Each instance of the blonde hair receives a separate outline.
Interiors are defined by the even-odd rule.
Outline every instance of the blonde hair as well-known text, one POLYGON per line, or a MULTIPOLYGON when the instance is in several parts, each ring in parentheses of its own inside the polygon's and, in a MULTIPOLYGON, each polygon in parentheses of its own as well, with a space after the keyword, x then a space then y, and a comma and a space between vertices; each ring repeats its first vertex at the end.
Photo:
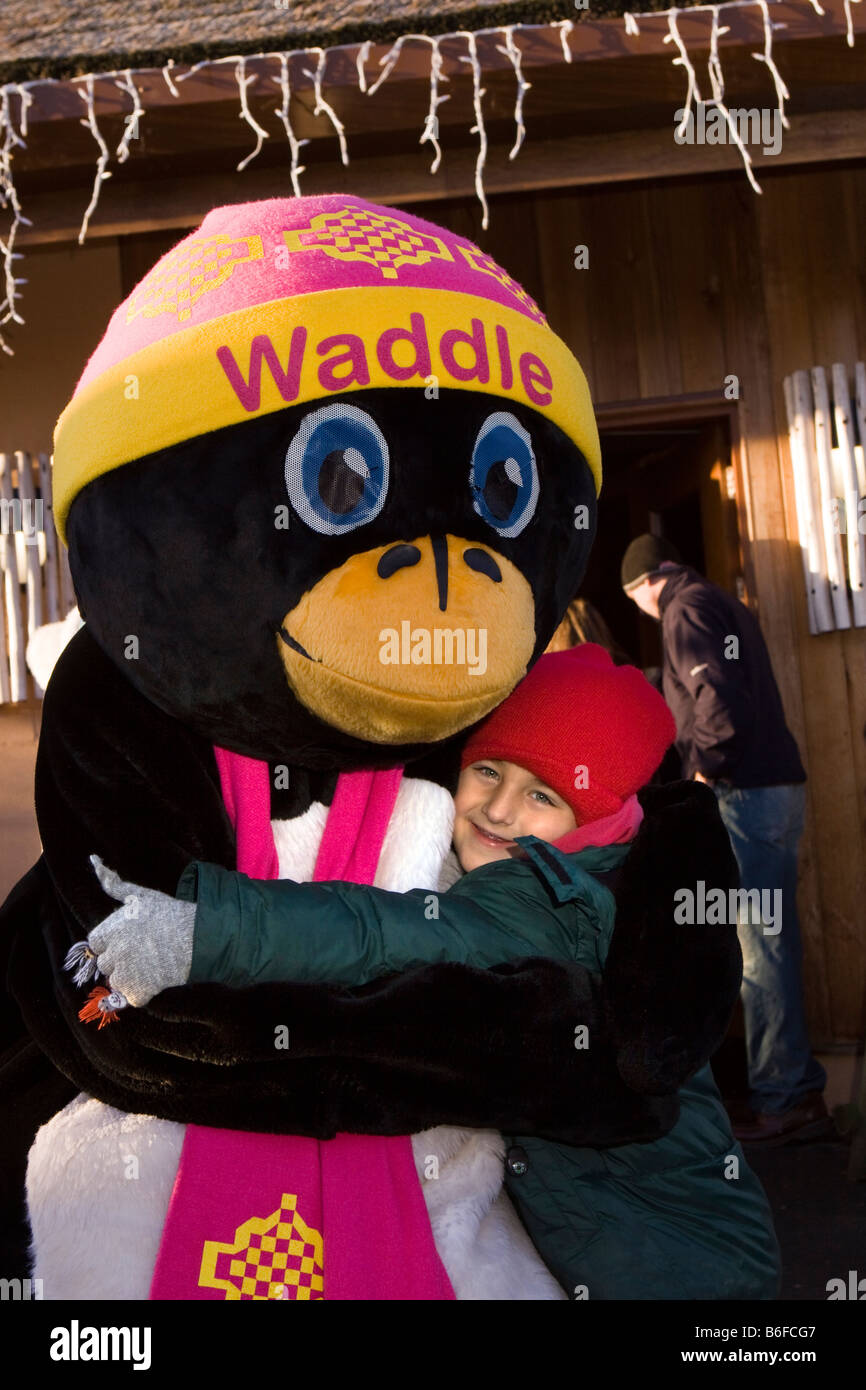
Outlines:
POLYGON ((606 649, 617 664, 630 664, 630 659, 614 638, 602 615, 588 600, 578 598, 573 600, 545 650, 546 653, 563 651, 586 642, 596 643, 606 649))

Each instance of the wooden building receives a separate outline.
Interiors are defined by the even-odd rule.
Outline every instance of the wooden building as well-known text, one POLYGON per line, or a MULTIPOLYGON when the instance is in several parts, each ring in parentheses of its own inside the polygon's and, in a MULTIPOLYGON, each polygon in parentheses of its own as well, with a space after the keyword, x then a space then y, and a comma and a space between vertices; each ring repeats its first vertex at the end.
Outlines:
MULTIPOLYGON (((248 6, 189 1, 155 30, 132 7, 7 3, 0 17, 8 236, 11 176, 24 218, 15 232, 20 318, 1 327, 13 355, 0 358, 0 452, 50 453, 52 428, 113 309, 154 261, 214 204, 302 192, 348 192, 415 209, 473 238, 528 288, 585 367, 599 415, 605 470, 599 533, 583 593, 598 605, 622 645, 644 666, 659 661, 658 628, 639 616, 619 590, 619 559, 634 533, 661 528, 706 575, 740 595, 760 617, 787 714, 809 774, 800 894, 809 1021, 816 1047, 852 1051, 866 1029, 866 626, 855 622, 863 591, 842 537, 842 593, 850 623, 814 621, 823 575, 805 582, 803 554, 811 519, 790 440, 784 381, 799 372, 841 363, 853 402, 857 363, 866 359, 866 6, 838 0, 770 0, 625 16, 619 4, 354 3, 273 5, 251 33, 248 6), (692 76, 697 97, 768 113, 761 144, 686 143, 682 115, 692 76), (512 159, 522 113, 526 137, 512 159), (780 98, 788 125, 774 125, 780 98), (135 127, 133 85, 143 111, 135 127), (90 202, 86 240, 78 234, 90 202)), ((851 458, 863 472, 855 405, 846 400, 851 458)), ((839 423, 825 441, 843 448, 839 423)))

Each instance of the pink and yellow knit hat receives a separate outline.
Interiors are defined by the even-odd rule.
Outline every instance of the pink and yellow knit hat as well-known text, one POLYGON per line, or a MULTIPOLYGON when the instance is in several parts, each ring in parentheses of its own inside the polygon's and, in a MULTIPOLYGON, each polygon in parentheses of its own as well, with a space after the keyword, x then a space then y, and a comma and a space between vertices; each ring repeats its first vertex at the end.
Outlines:
POLYGON ((72 500, 87 483, 124 463, 246 419, 349 390, 397 386, 424 387, 433 376, 441 387, 479 391, 523 403, 550 418, 582 451, 601 490, 600 446, 588 388, 579 363, 520 285, 473 243, 421 218, 344 194, 250 202, 213 209, 198 228, 165 254, 115 312, 56 427, 54 449, 55 520, 62 538, 72 500))

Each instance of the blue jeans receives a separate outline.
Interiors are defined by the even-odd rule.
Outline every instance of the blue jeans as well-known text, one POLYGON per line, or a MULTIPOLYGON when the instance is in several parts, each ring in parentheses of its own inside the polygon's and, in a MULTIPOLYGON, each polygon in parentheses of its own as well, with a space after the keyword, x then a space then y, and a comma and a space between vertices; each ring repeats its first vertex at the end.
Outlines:
POLYGON ((713 789, 740 869, 741 889, 761 889, 762 915, 741 906, 738 916, 738 934, 744 958, 742 991, 751 1107, 762 1113, 779 1114, 796 1105, 807 1093, 824 1090, 827 1074, 812 1055, 804 1015, 801 972, 802 948, 796 902, 798 846, 804 823, 805 785, 796 784, 740 789, 718 784, 713 789))

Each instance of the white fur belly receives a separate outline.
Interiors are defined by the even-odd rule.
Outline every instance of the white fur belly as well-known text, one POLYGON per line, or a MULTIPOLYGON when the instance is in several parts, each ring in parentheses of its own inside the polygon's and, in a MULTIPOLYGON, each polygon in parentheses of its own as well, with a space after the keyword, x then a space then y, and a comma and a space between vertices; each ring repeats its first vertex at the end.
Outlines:
POLYGON ((32 1236, 33 1277, 42 1279, 45 1300, 147 1300, 186 1126, 150 1116, 124 1113, 80 1094, 38 1131, 28 1157, 27 1200, 32 1236))
MULTIPOLYGON (((126 1114, 81 1094, 39 1130, 28 1157, 27 1198, 32 1235, 32 1276, 43 1280, 44 1299, 147 1300, 186 1126, 150 1116, 126 1114)), ((503 1187, 503 1141, 498 1133, 440 1126, 413 1137, 413 1151, 438 1251, 459 1300, 526 1300, 567 1298, 533 1247, 503 1187)), ((375 885, 395 891, 423 888, 445 890, 461 873, 450 847, 454 804, 444 788, 410 777, 402 782, 380 856, 375 885)), ((310 881, 327 811, 315 802, 302 817, 273 824, 281 877, 310 881)))
POLYGON ((521 1223, 503 1185, 504 1143, 499 1132, 439 1126, 412 1136, 413 1150, 437 1250, 447 1271, 458 1300, 512 1300, 516 1301, 567 1300, 567 1295, 544 1264, 521 1223))
MULTIPOLYGON (((80 1095, 38 1131, 28 1159, 27 1196, 33 1240, 32 1276, 43 1280, 43 1297, 48 1300, 147 1300, 186 1127, 169 1121, 122 1112, 80 1095)), ((459 1300, 565 1300, 567 1296, 544 1265, 517 1217, 503 1186, 504 1145, 499 1133, 440 1126, 412 1136, 413 1150, 436 1246, 459 1300)))

